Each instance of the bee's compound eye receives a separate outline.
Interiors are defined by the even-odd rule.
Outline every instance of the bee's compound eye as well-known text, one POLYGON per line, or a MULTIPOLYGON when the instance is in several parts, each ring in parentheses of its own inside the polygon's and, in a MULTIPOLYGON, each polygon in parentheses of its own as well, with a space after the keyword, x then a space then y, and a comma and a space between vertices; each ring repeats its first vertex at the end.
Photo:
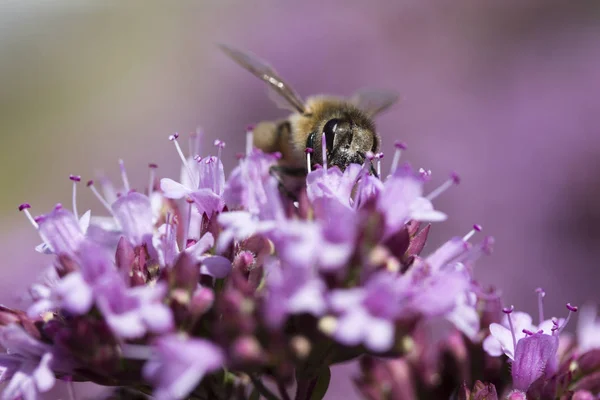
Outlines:
POLYGON ((338 119, 330 119, 325 125, 323 129, 324 134, 325 132, 326 140, 326 145, 328 152, 332 152, 335 137, 336 131, 341 121, 338 119))

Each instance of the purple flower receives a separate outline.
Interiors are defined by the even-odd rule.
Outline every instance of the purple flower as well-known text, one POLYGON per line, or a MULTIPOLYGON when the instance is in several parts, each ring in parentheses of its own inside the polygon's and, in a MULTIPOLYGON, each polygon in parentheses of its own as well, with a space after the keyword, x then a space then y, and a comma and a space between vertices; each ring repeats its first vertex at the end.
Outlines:
MULTIPOLYGON (((56 254, 55 268, 45 283, 33 287, 35 301, 29 311, 31 318, 1 311, 3 323, 22 323, 31 337, 20 328, 0 328, 0 342, 9 352, 0 356, 1 380, 10 379, 9 396, 31 398, 53 386, 56 377, 115 385, 153 385, 156 399, 182 399, 190 396, 250 392, 250 384, 243 374, 272 375, 284 396, 285 385, 300 361, 307 377, 328 378, 328 362, 359 356, 354 352, 386 353, 395 346, 400 326, 403 334, 412 333, 414 353, 428 361, 389 360, 362 383, 366 395, 412 394, 412 382, 422 381, 425 392, 438 390, 432 376, 445 376, 436 364, 446 350, 466 378, 469 361, 465 354, 472 349, 457 329, 476 340, 481 325, 476 306, 478 287, 471 274, 474 260, 489 249, 489 239, 476 246, 467 243, 478 227, 462 238, 454 238, 427 257, 420 258, 430 227, 419 232, 419 220, 441 221, 446 215, 433 209, 432 200, 459 180, 455 175, 427 196, 422 189, 431 172, 397 168, 401 144, 397 148, 389 178, 380 181, 382 154, 367 154, 364 165, 351 164, 343 170, 327 166, 327 150, 323 150, 323 168, 313 171, 308 148, 306 187, 298 187, 298 203, 283 199, 279 181, 271 173, 280 156, 253 150, 249 139, 246 153, 226 182, 221 156, 224 143, 217 140, 218 157, 201 158, 192 154, 184 156, 175 133, 171 138, 182 161, 181 180, 162 179, 157 189, 156 165, 151 164, 148 189, 144 194, 132 190, 121 160, 122 189, 104 183, 102 196, 90 180, 89 188, 112 217, 91 219, 88 212, 80 220, 74 199, 73 213, 58 207, 46 216, 34 220, 25 204, 20 207, 45 241, 42 250, 56 254), (419 340, 420 332, 441 319, 451 321, 452 338, 433 341, 419 340), (337 342, 335 354, 321 357, 322 338, 317 329, 337 342), (218 378, 202 383, 204 377, 226 365, 229 370, 218 378), (431 344, 429 351, 417 348, 431 344), (389 382, 397 386, 390 393, 389 382)), ((515 388, 525 390, 536 379, 559 370, 550 340, 557 340, 564 324, 554 319, 546 332, 524 332, 527 336, 517 342, 512 324, 509 331, 514 361, 515 388)), ((501 355, 506 332, 493 325, 486 345, 501 355)), ((298 379, 299 396, 308 398, 314 382, 298 379)), ((496 396, 492 385, 480 385, 478 394, 496 396)), ((80 177, 74 177, 73 199, 80 177)), ((408 336, 402 346, 411 350, 408 336)))
POLYGON ((480 330, 480 319, 476 307, 477 297, 475 293, 470 290, 459 295, 453 310, 446 315, 446 319, 452 323, 457 329, 463 333, 474 342, 480 330))
POLYGON ((212 256, 207 253, 214 245, 214 237, 209 231, 202 236, 199 241, 185 250, 189 254, 200 264, 200 272, 205 275, 209 275, 215 278, 220 279, 225 278, 231 272, 232 266, 232 262, 227 258, 220 256, 212 256))
POLYGON ((511 368, 514 388, 526 392, 530 385, 542 376, 550 363, 552 363, 556 357, 559 341, 558 336, 551 335, 540 333, 536 333, 520 340, 517 344, 514 361, 511 368))
POLYGON ((355 209, 361 208, 371 200, 378 198, 384 187, 383 182, 378 178, 373 176, 366 173, 363 173, 358 182, 356 188, 356 192, 354 204, 355 209))
POLYGON ((383 183, 383 189, 380 193, 377 200, 377 208, 386 216, 386 234, 390 234, 399 230, 410 220, 423 221, 442 221, 446 219, 446 215, 438 211, 434 210, 430 199, 423 197, 423 185, 425 181, 423 177, 414 174, 411 168, 407 166, 404 168, 399 168, 383 183))
POLYGON ((28 309, 28 315, 32 317, 36 317, 47 311, 55 309, 63 309, 73 315, 81 315, 87 313, 91 308, 93 304, 93 294, 92 289, 83 278, 82 274, 78 271, 70 273, 60 280, 51 288, 43 288, 45 290, 37 291, 38 296, 37 301, 28 309))
POLYGON ((225 203, 222 198, 224 187, 224 173, 223 166, 220 160, 214 157, 209 157, 200 161, 199 176, 199 189, 190 193, 189 196, 193 201, 200 215, 204 213, 210 215, 214 212, 220 212, 223 208, 225 203))
POLYGON ((191 157, 186 159, 178 143, 179 134, 174 134, 169 138, 175 145, 177 151, 182 161, 181 183, 175 181, 164 177, 161 181, 161 188, 165 197, 173 199, 179 199, 187 196, 192 199, 200 215, 204 213, 210 215, 214 212, 218 212, 222 210, 224 203, 222 199, 225 183, 224 170, 220 155, 221 151, 225 144, 219 140, 214 143, 219 149, 219 157, 210 156, 204 159, 198 156, 191 157))
POLYGON ((268 325, 273 328, 279 327, 284 322, 287 315, 306 313, 318 316, 322 315, 326 309, 326 303, 324 299, 325 285, 310 269, 291 266, 283 267, 278 261, 272 260, 266 264, 266 280, 267 294, 264 305, 264 316, 268 325))
MULTIPOLYGON (((49 251, 55 254, 65 254, 70 256, 74 255, 85 236, 85 232, 87 231, 86 220, 82 226, 76 218, 74 214, 66 210, 59 205, 52 212, 38 219, 40 236, 41 236, 49 251)), ((89 224, 89 218, 86 216, 87 224, 89 224)))
POLYGON ((509 322, 509 316, 505 314, 502 324, 492 323, 489 328, 491 334, 484 340, 483 345, 484 350, 491 356, 500 356, 504 354, 514 361, 515 353, 515 344, 527 336, 522 330, 527 330, 534 332, 537 330, 533 323, 532 317, 528 314, 523 312, 515 312, 510 315, 513 327, 511 329, 509 322), (515 338, 513 342, 513 333, 515 338))
POLYGON ((91 309, 94 301, 94 290, 97 285, 104 280, 119 279, 118 273, 113 263, 108 257, 106 250, 96 244, 86 240, 81 243, 75 259, 79 270, 68 273, 61 279, 54 279, 47 285, 35 285, 35 303, 29 308, 28 313, 31 317, 35 317, 46 311, 57 309, 63 309, 73 315, 83 315, 91 309))
POLYGON ((355 164, 350 164, 343 172, 337 167, 323 168, 314 170, 308 174, 306 179, 307 183, 307 194, 310 201, 314 203, 318 200, 334 200, 348 208, 352 208, 352 191, 362 170, 362 166, 355 164))
POLYGON ((519 341, 527 337, 529 332, 539 332, 554 335, 558 329, 562 330, 568 321, 564 319, 557 319, 541 320, 543 317, 543 309, 541 300, 545 294, 541 289, 538 289, 540 324, 535 327, 531 316, 523 312, 513 312, 512 307, 504 310, 505 315, 501 324, 493 323, 489 326, 490 331, 490 335, 484 340, 483 345, 484 350, 491 356, 499 356, 504 353, 510 360, 515 360, 515 348, 519 341))
MULTIPOLYGON (((483 343, 484 351, 493 356, 498 356, 504 353, 513 361, 511 369, 514 388, 525 393, 535 381, 541 378, 548 380, 559 370, 558 355, 560 335, 566 326, 573 312, 577 312, 578 308, 567 304, 568 314, 567 318, 563 320, 553 319, 541 322, 537 329, 532 323, 532 318, 526 313, 513 313, 513 307, 503 309, 505 316, 504 326, 493 322, 490 326, 490 335, 483 343)), ((543 313, 542 300, 545 294, 542 289, 538 289, 539 319, 543 319, 543 313)))
MULTIPOLYGON (((428 317, 441 316, 446 316, 454 310, 455 310, 460 299, 470 289, 471 279, 470 275, 464 269, 456 268, 447 268, 435 274, 430 275, 414 275, 410 277, 411 281, 407 281, 403 284, 408 287, 407 292, 411 293, 406 309, 428 317), (444 296, 439 295, 444 292, 444 296)), ((462 306, 468 306, 464 302, 462 306)))
POLYGON ((136 192, 132 192, 117 199, 111 206, 112 211, 115 218, 119 224, 125 237, 135 246, 139 246, 145 244, 151 244, 154 229, 152 208, 150 200, 147 196, 136 192))
POLYGON ((318 232, 315 236, 319 239, 313 252, 317 257, 319 267, 324 270, 335 270, 344 267, 355 250, 358 226, 358 220, 353 210, 339 202, 335 201, 325 201, 319 198, 315 205, 315 210, 318 210, 318 232))
POLYGON ((245 211, 235 211, 220 214, 218 218, 219 223, 224 229, 220 234, 217 244, 217 251, 222 252, 230 245, 233 240, 241 241, 254 235, 266 233, 274 230, 278 225, 278 221, 272 220, 262 221, 257 216, 245 211))
MULTIPOLYGON (((225 202, 230 209, 242 208, 253 214, 258 214, 268 206, 266 193, 263 185, 268 181, 273 179, 270 173, 270 169, 278 159, 274 154, 267 154, 255 149, 249 153, 231 173, 227 181, 223 195, 225 202)), ((273 207, 278 207, 278 204, 274 204, 273 207)), ((276 201, 280 204, 280 199, 276 201)))
MULTIPOLYGON (((3 372, 0 378, 0 382, 4 381, 4 374, 8 372, 11 376, 10 381, 2 394, 2 400, 11 400, 21 398, 25 400, 34 400, 39 398, 38 394, 48 392, 54 386, 56 379, 51 369, 52 355, 46 352, 38 363, 25 360, 20 363, 17 370, 3 372)), ((4 362, 0 359, 0 364, 4 362)))
POLYGON ((2 399, 12 400, 21 397, 28 400, 38 399, 38 394, 49 391, 54 385, 56 380, 52 369, 66 373, 71 372, 70 364, 62 360, 57 360, 50 346, 30 337, 19 325, 0 326, 0 347, 6 349, 7 354, 0 354, 0 383, 10 380, 2 395, 2 399))
POLYGON ((171 311, 162 301, 168 288, 162 284, 157 284, 153 286, 143 286, 127 288, 121 278, 117 276, 112 279, 104 281, 96 289, 97 304, 107 323, 115 334, 119 337, 126 339, 140 338, 147 333, 160 334, 170 332, 175 325, 171 311))
POLYGON ((363 344, 369 349, 378 352, 384 352, 390 349, 394 342, 394 320, 398 317, 401 310, 404 293, 400 289, 398 280, 392 273, 380 273, 369 280, 365 287, 332 291, 329 299, 332 310, 339 315, 332 335, 341 343, 351 346, 363 344))
POLYGON ((152 244, 158 255, 158 261, 161 266, 168 266, 173 264, 180 250, 177 241, 176 230, 176 226, 170 223, 169 218, 166 224, 161 225, 157 230, 152 239, 152 244))
POLYGON ((160 337, 155 341, 153 348, 155 352, 152 358, 144 365, 143 372, 144 377, 154 385, 153 397, 159 400, 176 400, 186 398, 200 382, 205 375, 220 368, 224 360, 221 350, 210 342, 202 339, 187 338, 179 335, 172 334, 160 337))

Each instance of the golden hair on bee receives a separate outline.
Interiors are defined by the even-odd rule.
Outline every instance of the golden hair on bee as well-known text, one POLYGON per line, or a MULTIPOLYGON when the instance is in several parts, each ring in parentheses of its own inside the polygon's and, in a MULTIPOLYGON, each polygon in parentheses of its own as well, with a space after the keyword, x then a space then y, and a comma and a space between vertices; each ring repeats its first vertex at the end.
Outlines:
POLYGON ((297 93, 274 69, 254 55, 225 45, 219 45, 223 52, 254 75, 266 82, 270 90, 277 95, 276 103, 293 112, 287 118, 277 121, 267 121, 257 124, 254 129, 254 146, 266 152, 279 152, 283 155, 279 163, 286 173, 303 174, 307 172, 305 153, 307 148, 312 148, 312 163, 319 163, 322 158, 322 136, 325 135, 325 145, 328 166, 338 166, 342 171, 351 163, 362 164, 368 152, 378 152, 380 144, 380 139, 376 132, 373 117, 386 109, 396 102, 398 98, 396 92, 377 90, 363 90, 348 98, 320 95, 308 97, 305 102, 297 93))

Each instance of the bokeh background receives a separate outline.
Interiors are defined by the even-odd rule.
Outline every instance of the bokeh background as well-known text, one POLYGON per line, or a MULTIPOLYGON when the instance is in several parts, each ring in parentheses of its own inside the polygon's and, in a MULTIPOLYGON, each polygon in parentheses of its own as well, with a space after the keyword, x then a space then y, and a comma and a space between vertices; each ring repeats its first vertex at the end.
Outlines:
MULTIPOLYGON (((271 62, 304 96, 319 93, 347 95, 364 86, 396 89, 403 102, 377 119, 389 165, 394 140, 399 139, 410 145, 404 159, 433 171, 431 190, 454 169, 462 175, 462 185, 444 194, 435 204, 450 215, 449 220, 434 227, 429 249, 453 235, 462 235, 476 222, 496 237, 495 253, 481 262, 476 273, 482 282, 502 288, 505 302, 532 313, 536 307, 534 288, 545 287, 548 313, 562 316, 567 300, 575 304, 599 300, 600 251, 600 4, 596 1, 563 2, 550 0, 524 1, 301 1, 98 2, 2 0, 0 4, 0 224, 1 228, 0 302, 17 306, 19 296, 49 261, 32 250, 39 238, 16 208, 24 200, 33 204, 35 214, 46 212, 57 202, 70 204, 70 173, 92 178, 99 170, 117 179, 119 158, 125 159, 131 181, 141 188, 147 183, 147 162, 158 162, 161 176, 177 176, 180 162, 166 136, 176 131, 187 134, 199 125, 204 129, 203 153, 211 152, 214 138, 226 140, 226 168, 235 165, 235 153, 242 150, 246 124, 285 115, 268 100, 263 84, 218 52, 214 43, 223 42, 252 51, 271 62)), ((334 371, 335 397, 355 398, 349 379, 353 366, 334 371)), ((82 189, 78 208, 103 211, 90 194, 82 189)), ((88 396, 85 388, 77 387, 80 399, 88 396)), ((61 396, 55 390, 48 398, 61 396)))

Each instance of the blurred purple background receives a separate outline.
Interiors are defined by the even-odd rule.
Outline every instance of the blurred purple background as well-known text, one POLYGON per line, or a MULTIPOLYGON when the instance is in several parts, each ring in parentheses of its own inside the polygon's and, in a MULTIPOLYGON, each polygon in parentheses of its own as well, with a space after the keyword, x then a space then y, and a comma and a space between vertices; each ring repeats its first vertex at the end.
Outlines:
MULTIPOLYGON (((450 215, 449 220, 434 227, 429 250, 452 235, 462 235, 476 222, 497 238, 495 253, 481 262, 476 273, 481 281, 502 288, 505 302, 532 313, 536 307, 534 288, 546 288, 547 313, 563 315, 566 301, 576 304, 600 300, 597 287, 600 276, 600 25, 600 3, 547 1, 459 2, 282 2, 179 2, 168 7, 157 2, 129 3, 45 1, 0 1, 0 172, 3 264, 0 271, 0 301, 10 305, 49 261, 32 250, 39 238, 15 207, 28 200, 36 213, 46 212, 57 202, 70 203, 70 173, 91 177, 99 169, 116 178, 118 158, 125 158, 131 181, 142 187, 147 183, 147 162, 159 163, 161 176, 178 176, 179 162, 167 136, 175 131, 186 134, 200 124, 205 132, 203 153, 214 152, 210 144, 216 137, 227 141, 226 168, 234 166, 236 152, 242 151, 245 125, 286 115, 269 101, 263 84, 222 55, 213 44, 223 42, 254 52, 269 61, 304 96, 321 93, 347 95, 364 86, 396 89, 403 102, 377 119, 388 166, 393 142, 399 138, 410 146, 403 159, 433 171, 431 190, 454 169, 462 175, 462 184, 441 196, 436 206, 450 215)), ((355 397, 352 385, 340 384, 343 372, 336 371, 337 396, 355 397)), ((84 189, 79 209, 102 209, 84 189)))

